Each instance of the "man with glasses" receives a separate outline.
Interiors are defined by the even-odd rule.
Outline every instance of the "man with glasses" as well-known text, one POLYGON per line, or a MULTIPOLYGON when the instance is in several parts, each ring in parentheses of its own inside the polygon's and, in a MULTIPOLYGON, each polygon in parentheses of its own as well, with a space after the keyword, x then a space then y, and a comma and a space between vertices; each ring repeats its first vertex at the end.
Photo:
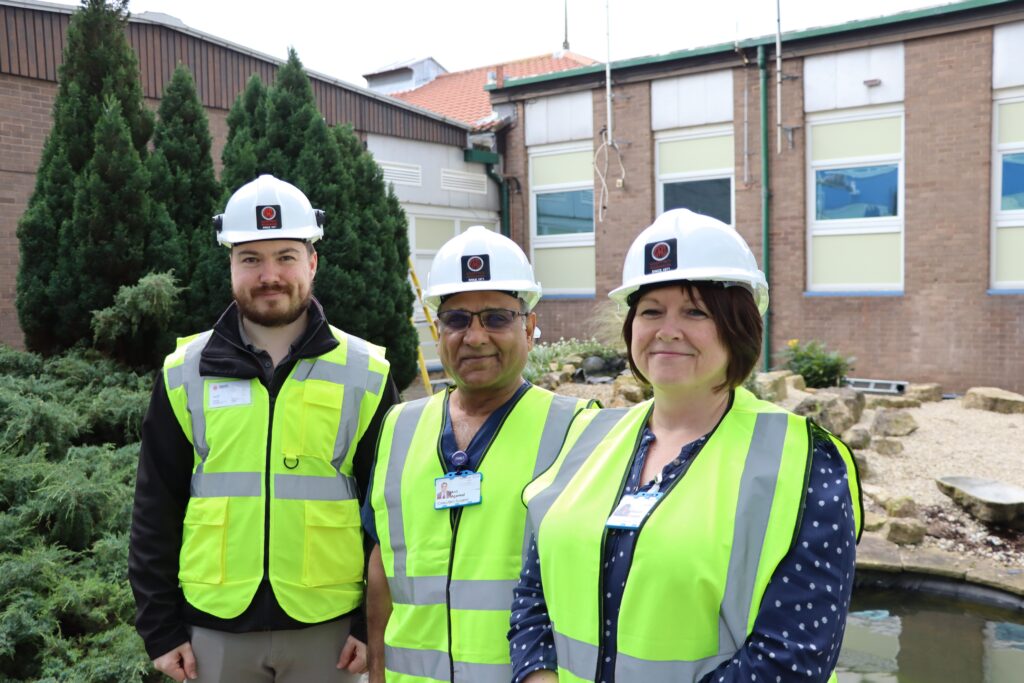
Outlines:
POLYGON ((440 248, 429 272, 425 303, 436 313, 440 331, 439 357, 455 388, 423 399, 395 406, 384 420, 363 520, 367 533, 378 542, 371 554, 368 577, 369 650, 371 682, 425 680, 483 683, 508 683, 512 677, 506 638, 511 605, 527 534, 522 488, 553 463, 574 414, 588 405, 585 400, 560 396, 532 385, 521 377, 537 326, 533 309, 542 294, 525 254, 512 240, 475 225, 440 248))

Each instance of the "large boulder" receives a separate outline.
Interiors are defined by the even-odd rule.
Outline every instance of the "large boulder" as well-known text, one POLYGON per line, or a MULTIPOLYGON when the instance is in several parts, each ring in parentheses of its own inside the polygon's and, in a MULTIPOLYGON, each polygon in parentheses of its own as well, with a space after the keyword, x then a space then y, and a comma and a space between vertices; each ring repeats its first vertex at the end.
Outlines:
POLYGON ((595 375, 602 375, 609 374, 607 369, 605 360, 599 356, 588 356, 581 364, 584 371, 588 376, 595 375))
POLYGON ((871 465, 867 453, 863 451, 853 450, 852 455, 859 476, 861 480, 870 478, 871 474, 871 465))
POLYGON ((613 386, 613 402, 616 398, 620 398, 627 404, 634 404, 642 402, 646 399, 644 388, 637 380, 630 375, 621 375, 615 379, 613 386))
POLYGON ((968 390, 964 396, 963 405, 966 408, 978 409, 1007 414, 1024 414, 1024 396, 1016 393, 993 387, 976 387, 968 390))
POLYGON ((938 488, 975 518, 986 523, 1001 525, 1024 529, 1024 488, 989 479, 966 476, 948 476, 935 480, 938 488))
POLYGON ((855 423, 860 421, 862 415, 866 404, 865 395, 861 392, 848 387, 827 387, 819 390, 818 395, 833 395, 839 397, 847 407, 854 419, 855 423))
POLYGON ((915 399, 921 402, 934 402, 941 401, 943 396, 941 385, 934 383, 923 383, 921 384, 910 384, 904 393, 907 398, 915 399))
POLYGON ((892 456, 901 454, 904 450, 904 446, 902 442, 897 439, 888 437, 877 437, 872 440, 871 445, 872 449, 881 455, 892 456))
POLYGON ((806 391, 806 382, 803 376, 798 374, 793 373, 786 377, 785 380, 788 390, 793 391, 806 391))
POLYGON ((855 425, 844 432, 841 436, 842 441, 851 449, 856 450, 868 448, 871 443, 871 436, 869 430, 865 427, 855 425))
POLYGON ((927 527, 923 522, 917 519, 909 518, 896 518, 889 521, 887 526, 886 539, 898 545, 916 545, 922 542, 926 533, 927 527))
POLYGON ((763 400, 776 403, 785 399, 788 394, 786 378, 794 374, 788 370, 763 373, 756 373, 753 378, 753 393, 763 400))
POLYGON ((905 496, 900 496, 887 501, 885 507, 887 515, 894 518, 914 518, 918 517, 918 507, 916 503, 912 498, 905 496))
POLYGON ((879 436, 907 436, 918 429, 918 424, 909 412, 899 409, 880 409, 876 411, 871 429, 873 433, 879 436))
POLYGON ((846 401, 841 396, 831 393, 819 392, 804 399, 792 411, 797 414, 809 417, 833 434, 841 434, 857 423, 859 416, 854 415, 846 401))
POLYGON ((917 408, 921 406, 921 401, 915 398, 905 396, 889 395, 871 395, 866 397, 866 407, 871 409, 880 408, 892 408, 896 409, 903 408, 917 408))

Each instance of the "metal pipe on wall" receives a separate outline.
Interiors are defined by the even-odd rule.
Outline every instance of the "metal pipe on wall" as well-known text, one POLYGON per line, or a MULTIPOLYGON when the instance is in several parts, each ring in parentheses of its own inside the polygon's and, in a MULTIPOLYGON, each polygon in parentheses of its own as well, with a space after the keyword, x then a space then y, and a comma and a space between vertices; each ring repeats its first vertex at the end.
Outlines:
MULTIPOLYGON (((765 275, 766 279, 770 281, 770 259, 769 236, 770 212, 769 174, 768 115, 767 74, 767 69, 764 46, 759 44, 757 53, 760 82, 761 166, 762 250, 761 267, 765 275)), ((762 365, 765 372, 769 371, 771 366, 771 309, 765 313, 764 324, 764 332, 762 348, 762 365)))

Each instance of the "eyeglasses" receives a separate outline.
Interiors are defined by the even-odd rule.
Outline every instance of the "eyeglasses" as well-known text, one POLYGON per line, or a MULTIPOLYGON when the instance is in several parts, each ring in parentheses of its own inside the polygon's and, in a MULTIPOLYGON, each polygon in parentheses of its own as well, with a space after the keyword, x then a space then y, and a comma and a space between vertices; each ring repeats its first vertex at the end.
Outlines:
POLYGON ((489 331, 503 331, 509 328, 518 316, 523 316, 527 314, 507 309, 486 309, 475 312, 457 309, 442 311, 437 314, 444 331, 451 332, 459 332, 467 330, 471 325, 474 317, 478 317, 483 328, 489 331))

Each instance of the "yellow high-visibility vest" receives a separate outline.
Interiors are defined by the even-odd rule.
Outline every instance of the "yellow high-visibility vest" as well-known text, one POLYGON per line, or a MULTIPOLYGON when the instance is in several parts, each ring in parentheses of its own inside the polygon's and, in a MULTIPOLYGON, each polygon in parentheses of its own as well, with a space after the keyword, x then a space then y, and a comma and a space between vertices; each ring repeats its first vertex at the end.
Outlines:
POLYGON ((526 511, 520 500, 523 487, 553 462, 574 414, 588 405, 585 400, 559 396, 532 386, 524 392, 505 417, 480 464, 482 503, 455 511, 434 509, 436 478, 445 475, 440 448, 447 392, 395 407, 387 414, 379 442, 371 496, 383 562, 394 607, 385 632, 385 665, 389 683, 437 682, 478 683, 508 683, 512 677, 507 637, 513 589, 518 580, 526 537, 526 511))
POLYGON ((352 470, 352 456, 380 403, 389 366, 384 349, 330 327, 339 345, 321 356, 297 361, 272 405, 268 392, 258 379, 201 377, 200 356, 212 332, 182 339, 164 362, 163 375, 172 410, 195 451, 189 501, 184 518, 178 577, 186 600, 198 609, 223 619, 235 618, 248 607, 264 575, 265 566, 275 596, 284 611, 299 622, 318 623, 352 611, 362 603, 364 559, 357 489, 352 470))
MULTIPOLYGON (((758 399, 739 387, 730 408, 685 474, 664 494, 640 528, 618 616, 616 682, 695 682, 735 654, 750 634, 769 579, 791 546, 798 528, 812 446, 809 421, 758 399)), ((580 413, 555 464, 525 490, 531 529, 535 530, 546 603, 553 627, 560 681, 593 681, 597 671, 602 627, 600 621, 602 550, 606 521, 619 500, 639 439, 652 408, 651 400, 627 410, 580 413)), ((838 439, 832 438, 846 464, 856 530, 862 527, 859 484, 850 452, 838 439)))

